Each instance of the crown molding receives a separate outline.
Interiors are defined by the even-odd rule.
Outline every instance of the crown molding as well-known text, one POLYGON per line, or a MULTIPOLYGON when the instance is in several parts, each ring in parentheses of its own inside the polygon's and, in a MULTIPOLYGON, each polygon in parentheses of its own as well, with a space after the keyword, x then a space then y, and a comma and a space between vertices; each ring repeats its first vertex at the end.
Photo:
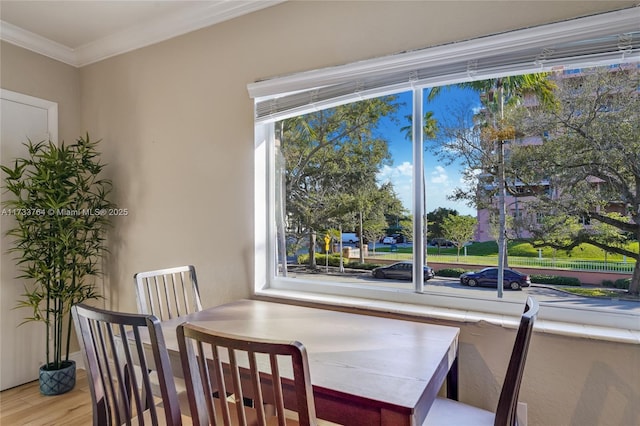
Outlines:
POLYGON ((6 22, 0 20, 0 39, 10 43, 76 67, 82 67, 111 57, 147 46, 181 35, 244 15, 281 3, 287 0, 250 0, 246 1, 200 2, 192 7, 170 15, 145 22, 141 22, 139 26, 122 31, 73 49, 55 42, 6 22))
POLYGON ((73 49, 31 32, 4 21, 0 21, 0 40, 7 42, 57 60, 70 65, 76 66, 76 55, 73 49))

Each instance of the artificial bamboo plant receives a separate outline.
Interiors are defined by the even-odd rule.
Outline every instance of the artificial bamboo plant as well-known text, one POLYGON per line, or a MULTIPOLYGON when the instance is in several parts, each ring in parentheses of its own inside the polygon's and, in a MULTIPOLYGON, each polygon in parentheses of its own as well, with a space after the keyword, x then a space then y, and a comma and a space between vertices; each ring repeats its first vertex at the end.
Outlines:
POLYGON ((28 157, 16 159, 12 167, 1 166, 4 175, 4 187, 14 196, 5 202, 3 212, 10 211, 15 217, 15 225, 6 233, 13 238, 11 251, 15 253, 21 274, 19 278, 27 279, 24 296, 18 303, 18 307, 29 308, 32 313, 25 321, 40 321, 46 325, 46 364, 43 368, 49 370, 58 370, 69 362, 71 322, 68 316, 71 306, 89 299, 99 298, 95 282, 96 277, 101 274, 101 257, 107 251, 105 235, 110 221, 110 212, 114 206, 109 200, 112 185, 110 180, 99 177, 105 165, 101 163, 97 146, 99 141, 91 141, 88 134, 72 144, 56 144, 50 141, 24 144, 28 150, 28 157))

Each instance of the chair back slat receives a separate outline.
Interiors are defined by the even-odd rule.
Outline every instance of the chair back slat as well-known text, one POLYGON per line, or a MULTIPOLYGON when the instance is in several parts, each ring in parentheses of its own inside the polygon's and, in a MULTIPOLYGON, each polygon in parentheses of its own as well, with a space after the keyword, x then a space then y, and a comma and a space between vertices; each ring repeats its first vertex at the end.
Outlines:
MULTIPOLYGON (((153 285, 149 285, 147 288, 149 294, 152 301, 151 306, 151 313, 152 313, 158 316, 158 318, 163 319, 171 318, 170 314, 164 313, 165 310, 163 300, 170 300, 165 293, 166 286, 158 281, 158 276, 151 277, 153 285)), ((161 276, 160 278, 162 282, 165 278, 161 276)))
MULTIPOLYGON (((105 346, 103 353, 105 354, 104 363, 109 370, 109 360, 108 353, 112 354, 113 369, 116 376, 117 393, 114 394, 114 400, 120 402, 117 404, 120 409, 118 416, 118 421, 122 423, 134 416, 130 399, 133 398, 137 412, 143 411, 141 399, 137 392, 133 392, 128 388, 135 389, 139 389, 136 375, 132 373, 131 366, 133 361, 130 355, 130 349, 126 341, 119 340, 117 336, 126 335, 127 331, 123 325, 118 325, 120 330, 119 334, 115 336, 111 324, 103 323, 99 327, 104 330, 106 335, 109 349, 105 346), (122 351, 124 354, 124 360, 122 360, 122 351)), ((105 381, 109 381, 110 375, 105 377, 105 381)), ((111 383, 115 382, 111 379, 111 383)))
POLYGON ((100 405, 100 410, 110 410, 106 402, 110 399, 114 401, 123 401, 119 404, 116 404, 113 413, 117 424, 122 424, 124 419, 128 417, 130 412, 129 400, 123 397, 126 393, 125 383, 123 378, 120 374, 122 371, 115 367, 119 362, 117 353, 108 348, 114 347, 113 331, 108 325, 95 322, 91 325, 91 340, 99 342, 98 349, 101 355, 97 357, 100 378, 119 376, 116 380, 100 380, 97 384, 102 395, 105 403, 100 405), (114 362, 109 363, 110 354, 113 354, 114 362))
POLYGON ((253 391, 253 400, 258 420, 258 423, 263 424, 267 422, 264 407, 264 401, 257 360, 257 354, 252 351, 248 351, 249 363, 249 370, 251 378, 251 384, 253 391))
POLYGON ((282 384, 280 377, 277 355, 271 353, 269 357, 272 377, 271 380, 271 384, 273 391, 273 398, 279 425, 281 426, 286 423, 285 418, 285 413, 284 398, 282 384))
POLYGON ((299 425, 311 425, 316 423, 315 408, 306 351, 301 343, 257 339, 220 333, 194 324, 185 323, 178 326, 177 332, 183 371, 194 425, 241 425, 254 424, 265 426, 276 416, 279 426, 287 424, 285 408, 298 412, 299 425), (275 405, 275 414, 264 409, 268 405, 275 405))
POLYGON ((93 425, 106 426, 127 424, 152 425, 165 424, 170 425, 181 425, 182 421, 175 384, 159 321, 153 315, 127 314, 103 310, 80 304, 72 307, 72 315, 87 370, 93 406, 93 425), (154 398, 150 374, 156 374, 160 389, 160 401, 154 398), (161 406, 157 406, 156 402, 162 402, 161 406))
POLYGON ((137 358, 133 359, 130 346, 127 341, 128 334, 124 326, 121 325, 121 331, 120 335, 121 339, 120 347, 124 348, 125 352, 126 365, 128 369, 128 377, 131 377, 133 389, 141 389, 146 390, 141 394, 135 393, 135 405, 138 412, 144 411, 144 407, 149 407, 153 421, 157 421, 157 414, 153 400, 153 394, 150 390, 152 386, 149 374, 140 374, 140 384, 138 384, 137 376, 134 369, 137 365, 142 373, 152 371, 154 366, 150 364, 144 351, 144 347, 140 333, 140 331, 137 327, 132 330, 135 341, 135 346, 137 358))
POLYGON ((528 297, 520 322, 513 348, 497 406, 494 426, 517 426, 517 409, 519 393, 524 371, 529 345, 533 330, 534 323, 537 317, 539 309, 538 302, 531 297, 528 297))
MULTIPOLYGON (((239 424, 243 426, 247 424, 246 414, 244 409, 243 402, 244 392, 243 392, 239 369, 234 350, 228 349, 228 355, 233 389, 234 407, 235 407, 239 424)), ((221 405, 229 405, 228 399, 221 396, 221 405)), ((216 358, 216 362, 221 362, 219 357, 216 358)), ((214 351, 218 351, 219 347, 214 347, 214 351)), ((224 426, 230 426, 229 424, 224 426)))
POLYGON ((154 315, 162 321, 174 318, 202 310, 195 268, 192 264, 178 267, 135 273, 134 278, 136 289, 139 313, 154 315))

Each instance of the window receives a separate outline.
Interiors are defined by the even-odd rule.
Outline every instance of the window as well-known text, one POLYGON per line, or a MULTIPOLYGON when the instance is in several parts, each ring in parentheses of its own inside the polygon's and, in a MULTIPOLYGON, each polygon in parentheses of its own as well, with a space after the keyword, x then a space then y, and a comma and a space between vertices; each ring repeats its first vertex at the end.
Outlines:
MULTIPOLYGON (((413 226, 411 215, 413 164, 410 115, 400 113, 411 103, 411 93, 404 92, 350 103, 275 121, 275 138, 274 151, 280 184, 275 195, 277 225, 276 232, 276 277, 326 278, 316 273, 318 269, 343 271, 346 263, 358 262, 362 265, 368 257, 398 249, 397 245, 400 235, 411 235, 413 226)), ((412 260, 412 253, 405 249, 403 260, 412 260)), ((369 276, 370 271, 361 270, 369 276)))
MULTIPOLYGON (((425 130, 429 125, 427 97, 437 88, 531 73, 554 72, 571 77, 581 68, 638 61, 639 32, 636 26, 639 12, 636 8, 534 28, 337 67, 249 84, 249 93, 255 99, 256 207, 255 282, 257 291, 272 288, 347 295, 376 299, 501 312, 518 311, 506 301, 496 304, 494 295, 474 297, 465 301, 430 292, 422 279, 428 236, 425 216, 429 209, 430 187, 425 181, 425 130), (390 254, 412 262, 413 279, 411 283, 369 282, 354 280, 342 273, 346 257, 363 259, 371 251, 390 254), (321 273, 311 273, 291 265, 301 260, 311 262, 321 273), (402 152, 411 152, 406 158, 390 149, 401 142, 406 144, 402 152), (339 232, 357 235, 357 243, 345 243, 339 232), (405 244, 412 246, 407 258, 401 256, 405 244), (486 307, 478 308, 478 299, 487 299, 486 307), (398 235, 409 242, 398 244, 398 235)), ((491 164, 482 164, 482 171, 493 170, 491 164)), ((481 138, 469 128, 468 138, 481 138)), ((495 100, 495 96, 486 96, 486 103, 495 100)), ((536 106, 529 98, 525 105, 536 106)), ((536 213, 537 223, 543 215, 536 213)))

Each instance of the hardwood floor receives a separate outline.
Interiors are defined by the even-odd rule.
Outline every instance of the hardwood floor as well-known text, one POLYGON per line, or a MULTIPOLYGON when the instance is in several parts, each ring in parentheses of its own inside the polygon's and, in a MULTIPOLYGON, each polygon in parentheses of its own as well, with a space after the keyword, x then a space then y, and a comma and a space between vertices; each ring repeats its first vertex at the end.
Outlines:
MULTIPOLYGON (((70 392, 56 396, 44 396, 40 393, 38 381, 33 382, 0 392, 0 426, 92 426, 92 403, 85 369, 77 369, 76 386, 70 392)), ((318 426, 333 426, 337 424, 318 419, 318 426)))
POLYGON ((86 371, 82 369, 77 369, 76 385, 72 391, 61 395, 53 396, 44 396, 40 394, 38 381, 33 382, 0 392, 0 426, 86 426, 92 424, 92 410, 91 397, 87 381, 86 371))

